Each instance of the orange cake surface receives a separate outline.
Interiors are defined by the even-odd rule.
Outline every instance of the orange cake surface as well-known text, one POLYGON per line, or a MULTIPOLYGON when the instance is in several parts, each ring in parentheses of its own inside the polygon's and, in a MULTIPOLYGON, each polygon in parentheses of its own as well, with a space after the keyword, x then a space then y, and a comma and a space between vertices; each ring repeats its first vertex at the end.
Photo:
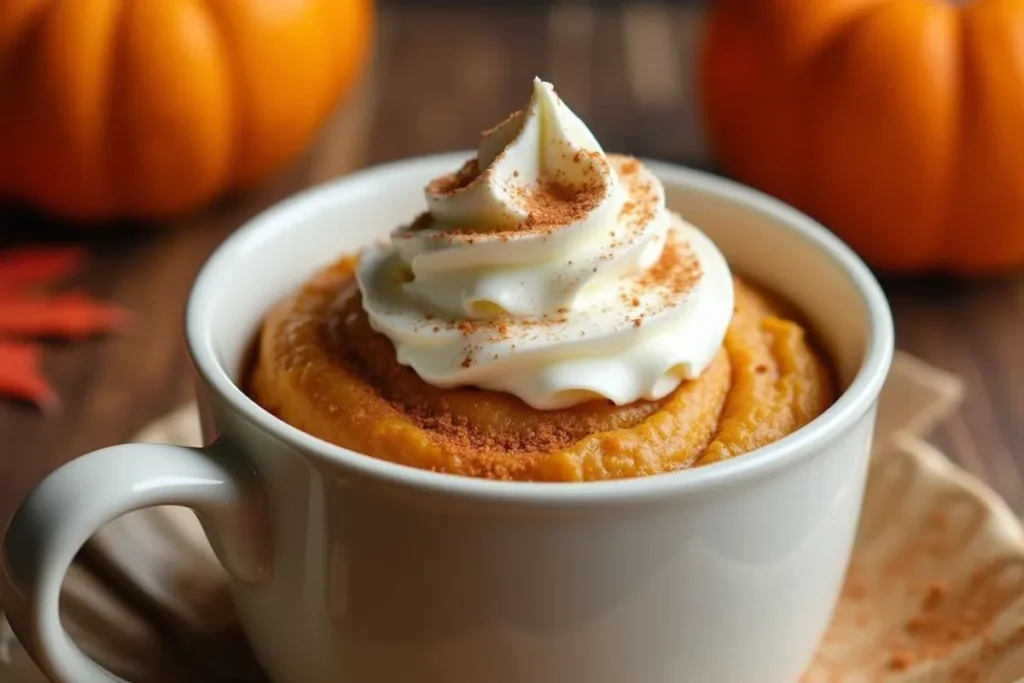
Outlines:
POLYGON ((686 381, 664 399, 618 406, 602 399, 559 410, 537 410, 508 394, 474 388, 443 389, 426 384, 412 369, 398 364, 391 341, 370 327, 354 277, 355 257, 346 257, 313 278, 300 291, 270 311, 261 330, 249 383, 251 398, 281 419, 314 436, 362 454, 418 468, 482 478, 568 482, 637 477, 692 467, 730 458, 778 440, 816 418, 835 400, 831 367, 813 345, 789 305, 735 277, 735 310, 719 354, 697 379, 686 381))

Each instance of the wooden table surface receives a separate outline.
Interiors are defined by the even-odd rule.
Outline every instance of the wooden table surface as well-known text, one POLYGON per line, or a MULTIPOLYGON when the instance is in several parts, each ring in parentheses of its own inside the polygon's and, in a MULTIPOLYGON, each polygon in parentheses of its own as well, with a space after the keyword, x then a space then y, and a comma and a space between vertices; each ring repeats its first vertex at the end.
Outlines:
MULTIPOLYGON (((495 9, 409 5, 382 11, 376 58, 365 87, 341 107, 336 118, 304 157, 267 186, 160 229, 138 226, 93 239, 95 263, 77 285, 138 311, 133 329, 118 337, 48 348, 45 370, 65 400, 62 414, 44 417, 29 407, 0 402, 0 528, 31 486, 49 471, 76 455, 127 439, 143 425, 192 397, 192 381, 182 341, 182 311, 191 280, 206 257, 227 235, 259 210, 300 188, 323 181, 360 166, 413 155, 474 146, 480 132, 525 102, 534 74, 551 81, 607 148, 712 169, 691 94, 691 65, 702 14, 685 6, 653 3, 627 7, 554 4, 495 9)), ((986 280, 884 280, 896 314, 898 346, 963 377, 968 392, 962 408, 932 439, 963 466, 989 482, 1021 514, 1024 506, 1024 276, 986 280)), ((0 214, 0 237, 5 243, 27 236, 57 239, 80 234, 10 210, 0 214)))

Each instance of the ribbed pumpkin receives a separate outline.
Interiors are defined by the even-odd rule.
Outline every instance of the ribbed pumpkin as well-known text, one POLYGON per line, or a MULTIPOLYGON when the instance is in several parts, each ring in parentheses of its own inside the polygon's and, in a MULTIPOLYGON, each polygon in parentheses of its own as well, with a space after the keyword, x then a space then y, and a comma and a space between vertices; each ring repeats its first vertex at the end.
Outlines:
POLYGON ((194 209, 223 192, 258 183, 297 156, 329 115, 340 95, 357 80, 372 38, 372 0, 0 0, 0 195, 63 217, 88 220, 163 217, 194 209))
POLYGON ((934 269, 963 273, 992 272, 1024 264, 1024 0, 720 0, 713 10, 703 46, 700 85, 705 116, 718 159, 728 173, 804 209, 833 229, 876 266, 904 271, 934 269))

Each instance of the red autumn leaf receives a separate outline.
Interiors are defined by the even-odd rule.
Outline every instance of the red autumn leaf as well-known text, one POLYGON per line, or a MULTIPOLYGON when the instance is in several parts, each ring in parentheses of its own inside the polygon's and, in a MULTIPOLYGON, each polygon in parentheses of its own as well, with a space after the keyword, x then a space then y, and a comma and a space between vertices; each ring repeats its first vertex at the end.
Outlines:
POLYGON ((0 253, 0 293, 53 284, 68 278, 81 268, 86 258, 85 252, 81 249, 73 247, 43 248, 26 247, 11 250, 5 253, 0 253))
POLYGON ((77 339, 122 328, 128 317, 128 312, 120 308, 97 302, 80 293, 68 293, 45 297, 38 296, 10 299, 0 298, 0 334, 9 335, 77 339))
POLYGON ((0 341, 0 394, 33 403, 46 410, 55 409, 59 403, 57 396, 41 373, 40 366, 42 350, 38 345, 17 343, 0 341))
POLYGON ((0 252, 0 394, 33 403, 45 410, 55 410, 59 405, 59 399, 40 370, 42 350, 37 344, 11 340, 10 337, 56 338, 74 340, 123 328, 129 318, 125 309, 96 301, 86 294, 74 291, 47 296, 36 290, 73 276, 84 264, 87 255, 81 249, 70 247, 26 247, 0 252))

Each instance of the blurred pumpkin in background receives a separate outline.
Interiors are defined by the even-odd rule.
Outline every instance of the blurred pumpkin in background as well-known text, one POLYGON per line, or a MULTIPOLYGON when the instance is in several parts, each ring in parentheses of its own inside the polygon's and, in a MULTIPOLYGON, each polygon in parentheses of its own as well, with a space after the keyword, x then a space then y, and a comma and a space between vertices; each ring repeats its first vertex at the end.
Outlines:
POLYGON ((45 212, 71 219, 162 218, 197 208, 224 192, 258 183, 295 158, 330 115, 340 95, 354 85, 369 54, 374 8, 369 0, 0 0, 0 197, 26 203, 45 212))
POLYGON ((1024 265, 1024 3, 1019 0, 755 0, 720 0, 713 8, 702 51, 700 85, 705 117, 718 160, 727 172, 812 214, 841 236, 875 266, 903 271, 940 270, 962 273, 986 273, 1024 265))

